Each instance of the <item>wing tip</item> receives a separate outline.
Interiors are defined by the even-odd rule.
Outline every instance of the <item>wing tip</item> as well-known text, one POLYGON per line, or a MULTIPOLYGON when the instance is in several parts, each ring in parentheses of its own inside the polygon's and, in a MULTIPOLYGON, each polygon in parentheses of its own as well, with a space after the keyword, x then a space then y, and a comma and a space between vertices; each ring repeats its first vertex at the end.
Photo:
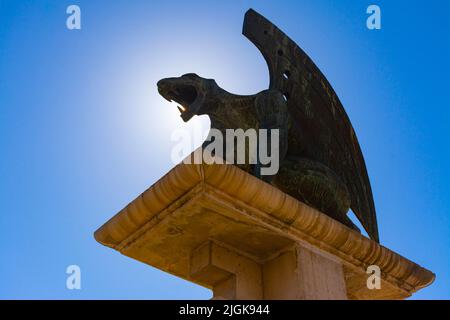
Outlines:
POLYGON ((250 31, 255 28, 255 26, 261 25, 261 23, 266 23, 268 22, 266 18, 255 10, 251 8, 249 8, 246 12, 244 16, 244 18, 242 34, 248 37, 252 32, 250 31))
POLYGON ((252 8, 250 8, 246 11, 244 21, 246 21, 248 19, 252 18, 253 16, 257 16, 259 15, 257 11, 256 11, 252 8))
POLYGON ((254 21, 257 14, 257 12, 253 9, 251 8, 247 10, 244 16, 244 20, 243 25, 242 34, 246 36, 248 34, 249 26, 250 25, 252 24, 252 21, 254 21))

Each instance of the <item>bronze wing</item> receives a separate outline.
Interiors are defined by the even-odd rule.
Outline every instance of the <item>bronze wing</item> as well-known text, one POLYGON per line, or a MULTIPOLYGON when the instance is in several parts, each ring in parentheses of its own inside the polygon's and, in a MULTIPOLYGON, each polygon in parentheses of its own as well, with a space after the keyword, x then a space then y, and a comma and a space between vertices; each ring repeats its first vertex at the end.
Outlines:
POLYGON ((362 224, 371 238, 379 242, 378 230, 373 197, 364 159, 352 125, 342 105, 332 87, 318 68, 300 47, 273 24, 255 11, 251 9, 246 12, 243 28, 243 33, 261 52, 267 62, 270 74, 270 89, 276 89, 282 92, 287 100, 289 112, 296 123, 301 129, 301 140, 304 145, 301 155, 327 165, 342 179, 349 189, 351 198, 351 208, 362 224))

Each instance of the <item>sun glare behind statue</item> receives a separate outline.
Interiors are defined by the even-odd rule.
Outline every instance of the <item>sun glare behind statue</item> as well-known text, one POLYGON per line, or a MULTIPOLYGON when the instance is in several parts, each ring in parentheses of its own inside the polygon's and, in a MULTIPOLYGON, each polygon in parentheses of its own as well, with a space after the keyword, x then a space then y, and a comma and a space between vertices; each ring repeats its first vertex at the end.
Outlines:
POLYGON ((169 102, 165 101, 164 104, 168 104, 167 108, 170 109, 170 123, 167 124, 172 127, 171 134, 171 144, 178 144, 178 149, 183 151, 179 158, 181 159, 189 155, 191 152, 200 147, 207 137, 210 127, 210 122, 209 117, 205 115, 199 116, 193 116, 188 122, 184 122, 180 116, 181 112, 186 110, 186 108, 173 101, 169 102))
POLYGON ((177 103, 173 101, 171 101, 171 104, 174 104, 180 112, 182 112, 186 111, 186 108, 182 106, 183 105, 177 103))

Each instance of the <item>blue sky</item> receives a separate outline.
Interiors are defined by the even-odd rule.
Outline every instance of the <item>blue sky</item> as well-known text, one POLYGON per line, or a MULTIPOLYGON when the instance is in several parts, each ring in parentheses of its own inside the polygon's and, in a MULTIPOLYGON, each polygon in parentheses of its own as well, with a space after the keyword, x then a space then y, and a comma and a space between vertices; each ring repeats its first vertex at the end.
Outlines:
POLYGON ((192 129, 209 123, 206 118, 197 118, 186 124, 179 118, 177 110, 158 95, 155 83, 161 78, 191 72, 216 79, 222 87, 234 93, 253 94, 268 87, 267 66, 256 48, 241 34, 243 15, 250 6, 278 25, 308 53, 330 81, 341 100, 355 128, 366 160, 376 205, 382 244, 435 272, 437 276, 436 283, 413 296, 420 299, 450 298, 450 147, 448 129, 450 125, 450 2, 445 0, 411 1, 324 1, 134 1, 116 0, 54 1, 0 0, 0 186, 0 298, 62 299, 123 298, 149 299, 210 298, 210 292, 121 255, 95 242, 92 232, 170 169, 171 133, 178 128, 192 129), (82 273, 82 290, 67 290, 65 268, 72 264, 80 265, 82 273), (66 7, 72 4, 80 5, 82 15, 82 30, 66 29, 66 7), (379 5, 382 12, 382 30, 366 29, 366 7, 371 4, 379 5))

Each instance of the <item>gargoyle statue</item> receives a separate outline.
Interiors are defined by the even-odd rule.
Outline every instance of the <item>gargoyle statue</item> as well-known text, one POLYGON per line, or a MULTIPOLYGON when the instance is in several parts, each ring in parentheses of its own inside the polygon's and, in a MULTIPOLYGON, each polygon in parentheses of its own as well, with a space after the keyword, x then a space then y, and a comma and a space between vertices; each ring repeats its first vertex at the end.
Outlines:
POLYGON ((299 200, 317 209, 353 229, 359 230, 346 215, 350 207, 373 240, 379 241, 378 230, 372 192, 362 153, 353 128, 342 105, 331 86, 322 73, 302 49, 273 24, 255 11, 251 9, 246 13, 242 32, 261 52, 267 62, 270 74, 270 85, 268 89, 254 95, 244 96, 231 94, 219 87, 213 79, 205 79, 193 74, 186 74, 180 77, 163 79, 158 82, 159 93, 169 101, 174 100, 182 106, 180 110, 182 119, 187 122, 193 115, 207 114, 211 121, 211 127, 219 130, 232 129, 279 129, 279 138, 280 168, 275 176, 261 177, 257 165, 242 168, 299 200))

